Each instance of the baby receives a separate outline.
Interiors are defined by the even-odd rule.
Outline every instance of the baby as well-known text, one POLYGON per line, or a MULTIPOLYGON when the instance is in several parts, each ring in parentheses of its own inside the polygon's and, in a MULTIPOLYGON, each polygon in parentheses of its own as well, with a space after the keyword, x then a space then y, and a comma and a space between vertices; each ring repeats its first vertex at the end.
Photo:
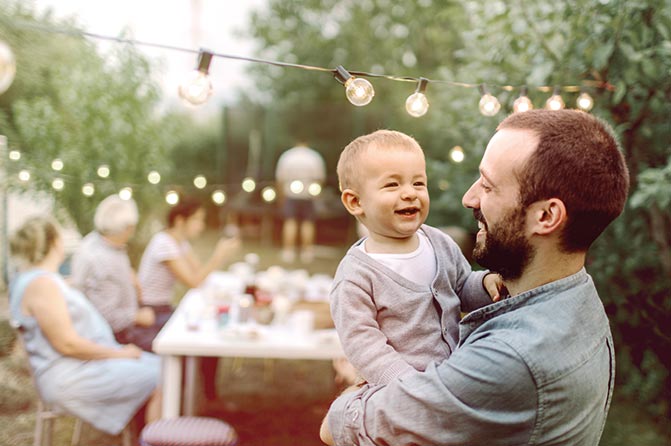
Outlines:
POLYGON ((348 212, 353 215, 366 227, 368 234, 350 248, 337 269, 330 297, 331 311, 345 354, 363 379, 371 383, 384 384, 411 370, 423 370, 433 361, 440 362, 449 356, 457 346, 460 314, 488 304, 499 298, 500 276, 483 271, 473 272, 457 244, 442 231, 424 224, 429 211, 425 158, 422 149, 412 137, 396 131, 380 130, 354 139, 342 152, 337 167, 342 201, 348 212))

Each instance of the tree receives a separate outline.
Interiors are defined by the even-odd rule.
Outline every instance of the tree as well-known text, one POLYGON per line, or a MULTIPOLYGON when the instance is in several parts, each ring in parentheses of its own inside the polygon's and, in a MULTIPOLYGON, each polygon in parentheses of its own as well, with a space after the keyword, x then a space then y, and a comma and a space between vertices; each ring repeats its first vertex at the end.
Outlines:
MULTIPOLYGON (((518 91, 500 87, 530 85, 530 97, 539 108, 550 94, 534 86, 583 86, 595 99, 594 114, 612 123, 619 135, 632 177, 632 198, 623 215, 613 223, 590 251, 588 263, 611 320, 618 347, 618 391, 638 399, 663 420, 671 397, 671 340, 667 328, 671 322, 671 211, 668 205, 671 145, 671 2, 667 0, 571 0, 559 2, 498 1, 435 2, 427 1, 396 3, 384 0, 282 2, 270 0, 268 10, 252 15, 250 34, 259 41, 259 57, 329 67, 343 64, 347 69, 466 82, 471 86, 486 83, 508 113, 518 91)), ((260 88, 260 100, 269 107, 287 112, 282 122, 285 129, 294 129, 299 121, 301 131, 323 141, 331 172, 341 148, 355 136, 379 127, 390 127, 415 135, 427 153, 432 206, 430 222, 434 224, 457 224, 474 229, 472 217, 461 208, 460 197, 476 176, 478 159, 502 114, 492 119, 477 113, 478 91, 451 83, 430 83, 427 92, 432 107, 423 119, 410 118, 401 107, 415 86, 372 78, 377 93, 371 105, 361 109, 347 106, 341 90, 327 74, 259 65, 250 69, 260 88), (461 145, 467 157, 459 166, 446 158, 450 146, 461 145)), ((573 104, 579 91, 561 91, 567 104, 573 104)))

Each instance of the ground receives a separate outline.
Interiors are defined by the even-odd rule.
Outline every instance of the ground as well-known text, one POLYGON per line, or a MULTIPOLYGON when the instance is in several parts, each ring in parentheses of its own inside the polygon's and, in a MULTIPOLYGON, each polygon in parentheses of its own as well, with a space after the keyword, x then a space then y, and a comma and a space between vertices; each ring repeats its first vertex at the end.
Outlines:
MULTIPOLYGON (((319 425, 333 398, 337 395, 339 388, 335 383, 331 364, 327 361, 303 361, 244 359, 221 359, 217 379, 219 398, 214 402, 199 401, 199 414, 222 419, 234 426, 240 437, 240 446, 321 446, 318 434, 319 425)), ((9 350, 9 354, 0 357, 0 446, 32 446, 36 395, 27 367, 25 355, 18 347, 9 350)), ((668 433, 633 403, 619 398, 616 394, 601 444, 603 446, 671 446, 668 433)), ((341 247, 323 246, 317 250, 317 259, 305 267, 311 272, 324 272, 332 274, 346 247, 344 243, 341 247)), ((264 269, 279 261, 279 248, 250 242, 244 244, 245 250, 259 253, 262 260, 260 267, 264 269)), ((117 439, 86 427, 83 433, 82 446, 103 446, 121 443, 117 439)), ((54 446, 69 446, 73 421, 65 418, 57 421, 54 446)), ((7 302, 6 294, 0 295, 0 326, 4 322, 5 327, 0 327, 0 355, 5 351, 7 302)), ((212 246, 212 238, 208 235, 197 248, 202 250, 212 246)), ((243 251, 233 261, 243 258, 243 251)))

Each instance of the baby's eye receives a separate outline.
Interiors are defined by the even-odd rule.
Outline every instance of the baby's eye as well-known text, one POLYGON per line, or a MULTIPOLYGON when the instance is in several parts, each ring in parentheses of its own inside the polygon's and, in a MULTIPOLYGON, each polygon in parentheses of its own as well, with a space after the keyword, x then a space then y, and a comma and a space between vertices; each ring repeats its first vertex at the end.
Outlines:
POLYGON ((418 181, 414 183, 414 186, 419 187, 425 187, 426 185, 426 183, 422 181, 418 181))
POLYGON ((387 182, 389 183, 385 183, 384 187, 386 188, 393 187, 397 187, 398 185, 398 183, 396 182, 387 182))

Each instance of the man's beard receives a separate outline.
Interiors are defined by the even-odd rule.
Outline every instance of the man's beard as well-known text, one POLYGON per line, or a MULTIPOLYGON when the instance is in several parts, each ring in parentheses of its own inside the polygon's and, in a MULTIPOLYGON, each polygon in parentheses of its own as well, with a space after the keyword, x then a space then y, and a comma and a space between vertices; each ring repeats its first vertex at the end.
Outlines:
POLYGON ((486 232, 484 241, 477 241, 473 253, 474 259, 482 266, 500 274, 504 281, 518 280, 534 254, 534 250, 524 235, 524 225, 525 213, 523 209, 515 208, 504 216, 496 226, 488 226, 480 210, 474 209, 474 215, 476 219, 484 224, 486 232))

